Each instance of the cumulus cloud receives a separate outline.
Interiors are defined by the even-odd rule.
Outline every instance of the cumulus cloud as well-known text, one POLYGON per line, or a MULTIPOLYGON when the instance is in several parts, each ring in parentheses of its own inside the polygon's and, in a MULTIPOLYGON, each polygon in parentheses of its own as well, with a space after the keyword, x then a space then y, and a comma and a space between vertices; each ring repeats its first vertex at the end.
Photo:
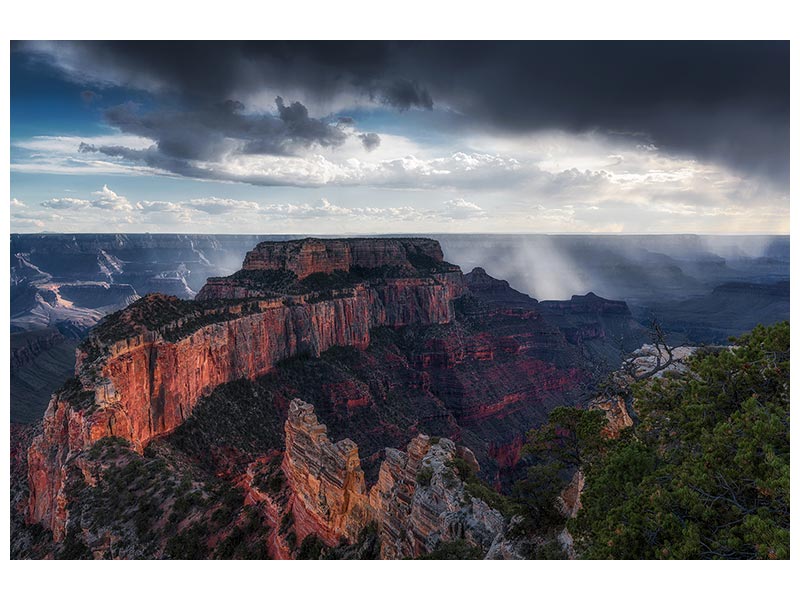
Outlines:
MULTIPOLYGON (((653 181, 624 192, 616 183, 606 181, 601 190, 581 188, 566 202, 548 194, 541 195, 531 187, 526 198, 487 195, 480 198, 442 197, 438 191, 420 191, 419 196, 402 194, 409 202, 342 202, 323 197, 316 201, 248 200, 212 196, 179 200, 131 200, 105 186, 84 199, 65 197, 17 208, 12 213, 12 224, 18 230, 36 231, 45 228, 63 231, 99 230, 120 231, 157 231, 218 232, 222 215, 228 231, 247 232, 294 231, 300 233, 324 233, 433 232, 462 231, 467 222, 479 222, 482 231, 549 232, 627 232, 668 231, 689 219, 693 225, 692 232, 727 231, 777 231, 788 218, 788 202, 771 207, 753 207, 749 198, 763 194, 758 188, 742 190, 742 182, 733 178, 725 184, 708 179, 709 173, 701 171, 696 175, 699 181, 687 186, 705 199, 701 204, 688 195, 686 181, 653 181), (118 205, 131 207, 113 210, 118 205)), ((542 171, 539 185, 547 187, 557 176, 542 171)), ((569 183, 576 178, 571 174, 562 179, 569 183)))
POLYGON ((359 206, 355 207, 347 207, 335 204, 326 198, 321 198, 319 202, 314 204, 306 203, 299 204, 289 203, 273 203, 262 206, 259 213, 275 217, 284 217, 292 219, 327 219, 346 218, 350 219, 412 221, 420 219, 431 213, 408 206, 390 207, 359 206))
POLYGON ((172 212, 179 212, 184 210, 180 204, 167 201, 144 201, 136 203, 139 210, 145 213, 156 212, 163 212, 167 213, 172 212))
POLYGON ((13 208, 21 208, 26 206, 26 204, 16 198, 12 198, 10 202, 10 206, 13 208))
MULTIPOLYGON (((502 182, 504 186, 512 184, 521 165, 514 157, 474 152, 456 152, 446 156, 430 158, 421 158, 413 155, 377 161, 342 158, 337 159, 316 153, 299 156, 280 156, 264 155, 247 152, 228 152, 214 160, 192 160, 167 157, 155 146, 142 150, 135 150, 117 146, 97 146, 82 143, 79 148, 80 153, 101 152, 108 156, 156 170, 202 179, 227 181, 266 186, 286 186, 315 187, 328 185, 345 186, 367 185, 419 188, 450 186, 470 187, 502 182)), ((368 142, 375 149, 374 139, 368 142)))
POLYGON ((42 202, 41 206, 51 209, 58 210, 72 210, 90 208, 94 208, 102 210, 123 211, 131 211, 135 208, 127 198, 118 194, 112 190, 105 184, 102 189, 94 192, 91 199, 81 199, 68 197, 58 198, 54 198, 42 202))
POLYGON ((12 215, 11 220, 13 225, 22 229, 26 229, 31 228, 39 230, 43 229, 46 225, 45 221, 37 218, 23 217, 12 215))
MULTIPOLYGON (((785 231, 788 217, 788 197, 756 179, 748 179, 721 166, 668 155, 615 138, 563 135, 525 138, 500 148, 501 152, 455 152, 440 156, 407 155, 399 158, 378 158, 392 154, 383 147, 354 159, 331 152, 292 156, 270 156, 232 153, 217 161, 184 161, 183 169, 203 179, 288 187, 353 188, 367 186, 391 195, 401 190, 409 201, 402 204, 430 218, 424 225, 456 223, 465 219, 481 219, 481 226, 498 230, 567 231, 720 231, 785 231), (429 194, 436 194, 440 207, 436 210, 427 207, 429 194), (609 156, 625 156, 618 164, 609 165, 609 156)), ((414 217, 412 213, 365 200, 361 211, 335 204, 279 202, 265 203, 212 197, 176 202, 132 202, 112 191, 100 191, 85 198, 49 199, 43 206, 52 209, 80 208, 115 209, 123 214, 139 208, 155 224, 157 220, 199 221, 204 215, 230 215, 284 216, 304 222, 310 219, 344 215, 377 223, 382 219, 414 217)), ((147 156, 151 148, 132 150, 128 158, 118 158, 111 166, 164 172, 135 161, 147 156)), ((37 140, 36 145, 52 145, 56 155, 63 140, 37 140)), ((471 145, 482 145, 482 140, 473 140, 471 145)))
POLYGON ((90 207, 92 204, 90 201, 86 200, 64 197, 66 198, 55 198, 42 202, 42 207, 58 210, 72 210, 90 207))
POLYGON ((90 201, 93 207, 107 210, 128 211, 133 210, 133 207, 127 198, 116 193, 105 184, 102 189, 93 193, 94 199, 90 201))
POLYGON ((467 219, 482 218, 486 216, 486 211, 478 205, 461 198, 453 200, 446 200, 444 215, 452 219, 467 219))
MULTIPOLYGON (((314 222, 352 226, 359 223, 368 228, 377 223, 405 223, 418 228, 421 224, 444 223, 458 220, 481 219, 486 217, 486 211, 477 204, 460 198, 452 199, 424 208, 408 205, 383 206, 373 205, 346 206, 323 197, 315 202, 260 202, 219 197, 196 198, 179 201, 144 200, 132 202, 104 185, 102 190, 92 193, 93 199, 55 198, 41 203, 41 207, 60 212, 75 223, 95 218, 100 222, 136 224, 159 224, 182 223, 200 226, 214 227, 220 215, 224 215, 227 221, 240 224, 249 229, 271 223, 305 223, 314 222), (102 214, 110 210, 114 216, 110 220, 102 214), (113 208, 124 203, 125 209, 113 208)), ((51 213, 49 218, 64 219, 51 213)))

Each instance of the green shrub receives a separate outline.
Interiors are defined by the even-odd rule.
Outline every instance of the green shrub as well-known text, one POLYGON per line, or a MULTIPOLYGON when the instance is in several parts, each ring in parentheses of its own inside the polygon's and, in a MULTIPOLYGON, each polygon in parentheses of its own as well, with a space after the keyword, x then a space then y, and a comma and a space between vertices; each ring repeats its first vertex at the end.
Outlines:
POLYGON ((431 482, 433 474, 432 468, 426 466, 419 469, 416 478, 417 483, 423 486, 429 486, 431 482))

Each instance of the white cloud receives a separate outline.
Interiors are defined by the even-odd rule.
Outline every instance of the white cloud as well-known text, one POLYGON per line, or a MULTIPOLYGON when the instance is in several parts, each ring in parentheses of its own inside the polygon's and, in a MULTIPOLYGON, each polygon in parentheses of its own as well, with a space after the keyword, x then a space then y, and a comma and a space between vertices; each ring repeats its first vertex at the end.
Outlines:
POLYGON ((120 146, 143 151, 152 145, 153 141, 143 137, 123 134, 110 134, 106 135, 81 137, 75 136, 36 136, 26 139, 13 140, 11 148, 12 152, 11 170, 15 172, 38 174, 68 174, 72 175, 111 174, 167 174, 163 171, 142 165, 126 164, 118 160, 79 152, 80 143, 84 143, 94 146, 120 146))
POLYGON ((143 212, 178 212, 184 209, 179 204, 171 202, 161 201, 144 201, 137 203, 137 208, 143 212))
POLYGON ((431 158, 420 158, 413 155, 377 161, 360 159, 353 157, 343 160, 334 160, 322 154, 311 154, 304 157, 285 157, 230 154, 223 163, 199 163, 199 167, 224 180, 241 181, 265 185, 314 186, 361 186, 366 185, 395 188, 417 189, 443 187, 465 187, 485 185, 495 181, 506 180, 505 185, 511 180, 509 176, 520 169, 519 162, 515 158, 489 154, 456 152, 449 155, 431 158))
POLYGON ((129 212, 141 206, 134 207, 127 198, 118 194, 112 190, 105 184, 102 189, 91 193, 93 198, 87 200, 69 197, 55 198, 42 202, 41 206, 46 208, 58 210, 72 210, 93 208, 102 210, 125 211, 129 212))
POLYGON ((48 208, 58 210, 72 210, 86 208, 92 206, 91 202, 86 200, 71 198, 55 198, 42 202, 42 206, 48 208))
POLYGON ((10 202, 10 206, 13 208, 21 208, 26 206, 26 204, 16 198, 12 198, 10 202))
POLYGON ((36 229, 41 230, 45 228, 46 224, 44 220, 28 217, 23 217, 12 215, 11 220, 12 224, 18 228, 23 230, 28 229, 36 229))
POLYGON ((261 202, 214 197, 189 199, 184 201, 132 201, 105 186, 101 190, 94 192, 89 200, 68 197, 51 199, 42 203, 41 207, 50 210, 42 214, 50 220, 69 218, 62 226, 81 223, 84 227, 91 223, 96 227, 134 225, 160 226, 183 225, 210 231, 219 230, 219 215, 224 215, 226 225, 234 225, 246 230, 262 231, 277 226, 302 228, 313 222, 315 227, 336 227, 340 232, 344 226, 368 232, 376 223, 385 223, 390 231, 393 223, 403 223, 417 231, 438 224, 446 226, 448 222, 487 218, 487 211, 474 202, 461 198, 448 200, 422 208, 406 204, 389 206, 367 205, 349 206, 334 202, 324 197, 315 202, 261 202))
POLYGON ((93 193, 94 199, 90 201, 93 207, 107 210, 130 211, 134 208, 126 197, 119 195, 105 185, 102 189, 93 193))
POLYGON ((345 218, 349 220, 355 219, 364 221, 377 220, 415 221, 430 215, 430 211, 421 211, 410 206, 388 207, 363 206, 355 207, 345 207, 331 202, 323 197, 317 204, 304 203, 300 204, 286 203, 268 204, 261 207, 258 213, 271 217, 280 217, 294 220, 323 219, 338 219, 345 218))
POLYGON ((9 169, 14 172, 34 174, 92 175, 170 175, 167 172, 149 167, 134 165, 127 165, 107 160, 87 160, 80 157, 48 156, 28 159, 23 162, 13 161, 9 169))
POLYGON ((27 139, 15 140, 11 147, 29 151, 35 154, 55 155, 69 155, 76 154, 81 143, 97 146, 122 146, 142 151, 152 145, 153 141, 145 137, 123 134, 111 134, 107 135, 79 137, 75 136, 36 136, 27 139))
POLYGON ((254 202, 210 197, 208 198, 193 199, 183 203, 183 206, 201 211, 209 214, 216 215, 242 210, 247 211, 258 211, 259 205, 254 202))
POLYGON ((482 218, 486 217, 486 211, 478 205, 472 202, 467 201, 462 198, 444 201, 445 209, 442 213, 447 217, 453 219, 469 219, 482 218))
MULTIPOLYGON (((340 233, 344 225, 366 233, 401 223, 404 232, 454 230, 467 219, 480 220, 481 230, 548 232, 624 230, 628 232, 787 232, 789 197, 755 177, 745 178, 720 165, 668 155, 660 149, 623 136, 610 137, 594 132, 578 135, 554 131, 516 137, 466 138, 447 143, 447 148, 463 148, 456 152, 422 145, 407 138, 378 132, 383 143, 370 154, 355 137, 336 149, 315 150, 302 156, 271 156, 242 154, 233 149, 218 162, 192 162, 192 167, 214 179, 299 188, 321 187, 320 193, 263 188, 268 200, 207 197, 145 201, 130 200, 105 186, 88 197, 75 198, 72 193, 40 203, 45 216, 30 216, 31 204, 39 201, 26 194, 27 203, 10 204, 25 217, 40 220, 57 211, 66 216, 70 210, 97 214, 95 222, 84 216, 84 226, 102 229, 106 223, 146 223, 149 231, 175 224, 195 230, 214 231, 235 226, 238 231, 301 230, 313 221, 319 233, 340 233), (310 194, 322 200, 305 200, 310 194)), ((152 141, 134 136, 107 136, 88 138, 44 136, 15 143, 11 169, 19 172, 73 174, 168 174, 118 159, 90 160, 91 155, 76 152, 79 142, 146 148, 152 141)))

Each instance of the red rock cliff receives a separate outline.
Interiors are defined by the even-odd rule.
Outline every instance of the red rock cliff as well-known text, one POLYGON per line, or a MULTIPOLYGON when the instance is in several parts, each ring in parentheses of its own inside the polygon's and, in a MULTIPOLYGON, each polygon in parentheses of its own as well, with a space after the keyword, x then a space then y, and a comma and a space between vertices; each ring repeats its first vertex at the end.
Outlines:
MULTIPOLYGON (((241 378, 254 378, 269 372, 280 360, 300 354, 317 355, 335 345, 365 347, 370 344, 370 329, 377 326, 398 327, 411 324, 443 324, 453 320, 452 298, 460 294, 460 272, 452 269, 442 277, 422 276, 361 283, 342 290, 256 299, 195 302, 159 295, 148 296, 106 319, 98 326, 77 356, 76 381, 52 398, 43 422, 43 433, 35 439, 29 452, 29 520, 50 526, 58 540, 63 534, 67 516, 64 486, 64 468, 75 455, 102 437, 117 436, 126 439, 139 451, 153 438, 176 429, 191 413, 198 400, 221 384, 241 378)), ((328 263, 324 257, 344 248, 352 264, 373 264, 385 250, 390 262, 417 250, 433 259, 442 257, 437 243, 429 240, 358 240, 336 243, 325 241, 330 252, 315 255, 309 267, 303 253, 310 241, 288 244, 282 251, 279 244, 267 245, 273 251, 308 268, 327 270, 340 264, 335 256, 328 263)), ((254 260, 249 254, 244 263, 253 268, 254 260)))

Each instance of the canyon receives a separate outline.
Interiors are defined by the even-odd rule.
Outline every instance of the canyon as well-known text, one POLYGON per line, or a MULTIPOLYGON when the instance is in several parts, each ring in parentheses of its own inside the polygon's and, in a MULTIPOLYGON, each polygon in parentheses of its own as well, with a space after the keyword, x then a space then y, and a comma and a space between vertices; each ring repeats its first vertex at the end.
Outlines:
MULTIPOLYGON (((729 337, 751 329, 757 322, 770 323, 788 318, 788 238, 776 235, 761 238, 729 236, 517 236, 436 234, 435 238, 449 261, 465 267, 465 277, 474 273, 471 284, 478 290, 482 271, 488 282, 478 293, 489 300, 491 282, 507 278, 518 291, 515 299, 498 288, 508 305, 530 305, 530 295, 556 300, 591 291, 598 295, 625 301, 636 320, 646 326, 655 317, 669 331, 675 343, 724 343, 729 337)), ((45 376, 39 379, 12 366, 12 423, 40 422, 52 393, 59 387, 64 372, 75 364, 69 346, 80 342, 101 318, 148 294, 159 293, 190 301, 202 288, 206 294, 225 293, 225 276, 242 267, 242 258, 251 252, 252 260, 272 261, 273 273, 287 273, 285 260, 303 261, 315 260, 331 276, 338 266, 352 263, 356 270, 370 267, 368 261, 384 255, 390 263, 392 247, 373 237, 350 255, 332 247, 329 256, 318 255, 306 243, 302 260, 288 242, 296 245, 301 236, 145 234, 11 234, 11 333, 22 341, 44 329, 56 329, 68 340, 59 351, 46 352, 40 361, 45 376), (219 279, 221 291, 212 282, 219 279)), ((590 347, 594 357, 613 366, 614 353, 603 355, 611 343, 590 330, 594 317, 590 314, 583 325, 567 332, 579 345, 590 347)), ((560 326, 581 320, 576 313, 564 318, 554 314, 552 303, 543 302, 539 310, 560 326)), ((417 260, 427 260, 424 240, 416 239, 422 250, 412 252, 417 260)), ((240 274, 240 281, 252 280, 259 268, 240 274)), ((244 295, 252 293, 251 286, 238 285, 237 292, 244 295)), ((339 278, 341 284, 351 285, 358 277, 339 278)), ((317 291, 313 285, 301 285, 305 291, 317 291)), ((396 272, 403 266, 395 261, 396 272)))
MULTIPOLYGON (((484 503, 465 497, 450 466, 457 455, 468 456, 485 483, 498 489, 508 484, 520 457, 525 432, 543 421, 553 406, 577 403, 599 377, 592 356, 607 356, 640 346, 643 334, 623 302, 611 302, 590 294, 559 303, 540 303, 478 269, 466 275, 445 260, 438 242, 417 238, 259 242, 233 276, 209 278, 194 301, 153 293, 102 319, 78 348, 74 378, 52 397, 41 426, 26 455, 28 498, 25 509, 27 523, 44 525, 57 544, 67 539, 76 505, 75 478, 91 486, 89 453, 102 440, 118 440, 138 455, 163 447, 236 482, 263 457, 281 453, 289 500, 272 502, 291 517, 296 544, 312 534, 329 547, 343 540, 354 545, 369 523, 377 523, 383 558, 425 555, 442 542, 463 540, 486 551, 505 526, 504 519, 484 503), (430 474, 437 492, 417 484, 420 469, 430 474), (264 415, 260 425, 235 416, 249 413, 264 415), (327 428, 340 442, 330 443, 327 428)), ((285 555, 285 543, 271 546, 274 555, 285 555)))

